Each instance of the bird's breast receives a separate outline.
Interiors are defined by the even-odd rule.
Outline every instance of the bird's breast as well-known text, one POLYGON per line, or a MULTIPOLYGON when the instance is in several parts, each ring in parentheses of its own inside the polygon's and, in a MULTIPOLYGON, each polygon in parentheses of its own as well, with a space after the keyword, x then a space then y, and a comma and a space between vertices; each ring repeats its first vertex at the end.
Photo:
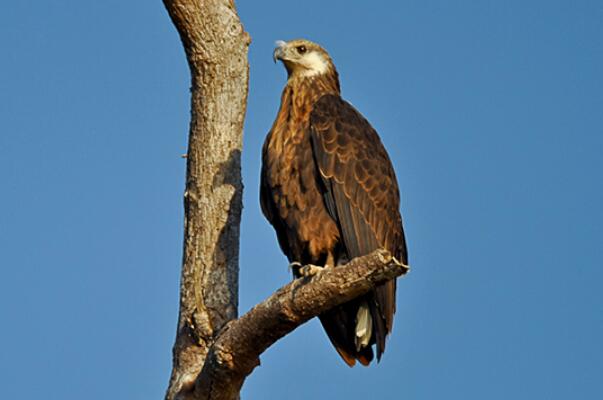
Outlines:
POLYGON ((321 259, 334 248, 339 239, 339 233, 336 225, 327 211, 318 183, 317 169, 314 161, 308 129, 309 114, 296 113, 282 118, 283 124, 275 123, 266 143, 264 158, 264 178, 269 186, 274 206, 278 213, 277 217, 285 228, 290 239, 292 248, 299 249, 298 254, 294 254, 294 258, 303 263, 316 262, 321 259))

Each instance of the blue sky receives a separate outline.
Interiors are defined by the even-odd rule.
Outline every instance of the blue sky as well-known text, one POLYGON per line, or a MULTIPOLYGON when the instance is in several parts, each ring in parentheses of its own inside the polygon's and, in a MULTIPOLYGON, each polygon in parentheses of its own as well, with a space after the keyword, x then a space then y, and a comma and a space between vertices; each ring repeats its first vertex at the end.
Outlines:
MULTIPOLYGON (((349 369, 341 362, 316 321, 312 321, 269 349, 244 387, 243 396, 250 399, 367 398, 557 399, 602 397, 603 344, 603 267, 603 4, 599 1, 442 1, 358 2, 308 0, 303 2, 238 2, 240 17, 254 40, 250 48, 250 97, 244 137, 243 172, 245 187, 241 245, 240 312, 244 312, 291 279, 273 233, 258 209, 260 147, 275 115, 285 77, 284 69, 270 60, 275 39, 310 38, 327 47, 340 71, 343 96, 361 110, 380 133, 398 172, 412 271, 398 286, 398 313, 386 353, 378 367, 349 369)), ((179 39, 160 1, 40 2, 8 2, 0 15, 0 267, 0 313, 2 317, 0 371, 3 397, 62 399, 162 398, 168 380, 177 314, 182 240, 182 202, 188 117, 189 74, 179 39)))

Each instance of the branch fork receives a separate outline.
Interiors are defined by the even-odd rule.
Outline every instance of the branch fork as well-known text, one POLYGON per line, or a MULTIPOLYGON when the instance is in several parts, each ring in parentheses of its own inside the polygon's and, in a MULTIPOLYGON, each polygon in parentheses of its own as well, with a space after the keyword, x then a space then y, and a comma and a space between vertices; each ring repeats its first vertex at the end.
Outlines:
POLYGON ((409 271, 409 267, 400 263, 385 250, 377 250, 371 254, 353 259, 346 265, 322 270, 312 276, 299 278, 280 288, 272 295, 239 318, 231 321, 220 331, 209 348, 203 367, 194 382, 180 392, 177 399, 184 400, 210 399, 215 400, 236 400, 245 379, 260 362, 259 356, 274 343, 310 319, 340 304, 344 303, 364 294, 377 285, 405 274, 409 271))

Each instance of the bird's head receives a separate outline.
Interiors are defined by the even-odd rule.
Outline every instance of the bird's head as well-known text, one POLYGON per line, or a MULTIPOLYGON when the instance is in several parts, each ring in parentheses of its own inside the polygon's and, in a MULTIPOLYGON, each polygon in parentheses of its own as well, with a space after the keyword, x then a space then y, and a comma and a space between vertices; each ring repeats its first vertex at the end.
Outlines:
POLYGON ((289 77, 300 78, 321 75, 336 71, 329 54, 319 45, 310 41, 302 39, 296 39, 288 42, 277 40, 273 55, 274 62, 281 60, 287 70, 289 77))

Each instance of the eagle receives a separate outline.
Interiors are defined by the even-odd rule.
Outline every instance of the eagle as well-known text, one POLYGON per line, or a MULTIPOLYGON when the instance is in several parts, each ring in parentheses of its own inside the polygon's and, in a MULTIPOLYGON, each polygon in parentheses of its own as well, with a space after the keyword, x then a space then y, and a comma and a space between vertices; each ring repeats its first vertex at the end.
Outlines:
MULTIPOLYGON (((299 39, 287 42, 278 40, 273 55, 274 61, 281 60, 289 77, 282 93, 280 108, 263 145, 260 190, 260 202, 263 213, 275 230, 280 247, 290 262, 297 279, 308 271, 300 266, 336 267, 381 248, 388 250, 397 260, 407 265, 407 250, 400 212, 400 194, 393 166, 377 133, 366 119, 350 104, 341 97, 338 73, 330 56, 320 45, 307 40, 299 39)), ((322 314, 319 318, 333 346, 349 366, 354 366, 357 360, 367 367, 374 358, 373 344, 379 361, 385 349, 386 338, 392 329, 395 307, 396 283, 395 279, 374 288, 371 292, 322 314)))

